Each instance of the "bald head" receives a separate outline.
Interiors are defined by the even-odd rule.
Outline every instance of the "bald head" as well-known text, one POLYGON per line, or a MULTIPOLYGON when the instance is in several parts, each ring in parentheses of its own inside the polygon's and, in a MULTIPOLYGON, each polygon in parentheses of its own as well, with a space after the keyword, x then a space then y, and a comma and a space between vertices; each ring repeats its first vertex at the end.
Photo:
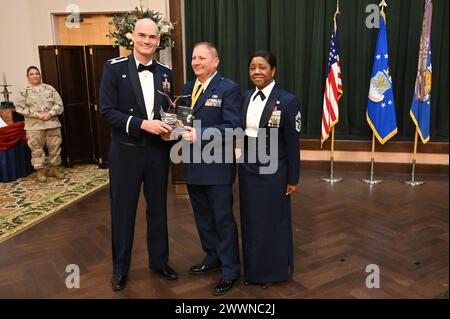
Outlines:
POLYGON ((150 28, 158 30, 158 26, 157 25, 152 19, 148 18, 144 18, 136 21, 134 31, 136 32, 137 29, 141 29, 150 28))
POLYGON ((160 44, 159 29, 156 23, 152 19, 148 18, 144 18, 136 21, 135 26, 132 37, 133 41, 133 51, 137 59, 142 63, 148 63, 153 57, 159 44, 160 44))

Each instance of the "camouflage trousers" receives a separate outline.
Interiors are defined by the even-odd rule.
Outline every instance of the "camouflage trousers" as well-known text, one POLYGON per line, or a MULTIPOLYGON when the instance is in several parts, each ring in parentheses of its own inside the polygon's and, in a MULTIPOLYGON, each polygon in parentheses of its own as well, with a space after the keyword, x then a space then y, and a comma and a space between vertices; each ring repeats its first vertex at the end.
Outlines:
POLYGON ((31 151, 31 161, 34 169, 40 169, 45 167, 46 155, 44 149, 45 145, 47 147, 49 158, 49 162, 51 166, 57 166, 61 164, 61 158, 60 154, 61 150, 61 144, 62 140, 60 127, 55 129, 39 130, 27 130, 26 133, 29 147, 31 151))

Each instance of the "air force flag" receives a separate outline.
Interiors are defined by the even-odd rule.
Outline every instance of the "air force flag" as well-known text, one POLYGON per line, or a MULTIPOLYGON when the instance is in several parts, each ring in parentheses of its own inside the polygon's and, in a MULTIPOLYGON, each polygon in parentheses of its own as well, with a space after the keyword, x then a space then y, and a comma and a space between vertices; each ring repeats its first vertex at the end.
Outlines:
POLYGON ((380 27, 376 47, 371 77, 367 111, 366 116, 368 122, 379 142, 383 144, 397 133, 397 129, 395 107, 392 80, 389 73, 388 52, 387 37, 384 12, 382 15, 382 19, 380 19, 380 27))
POLYGON ((432 7, 431 1, 426 1, 422 29, 420 44, 418 67, 414 93, 410 113, 411 118, 415 124, 423 144, 428 142, 430 138, 430 119, 431 97, 432 68, 431 57, 431 46, 430 35, 431 29, 432 7))

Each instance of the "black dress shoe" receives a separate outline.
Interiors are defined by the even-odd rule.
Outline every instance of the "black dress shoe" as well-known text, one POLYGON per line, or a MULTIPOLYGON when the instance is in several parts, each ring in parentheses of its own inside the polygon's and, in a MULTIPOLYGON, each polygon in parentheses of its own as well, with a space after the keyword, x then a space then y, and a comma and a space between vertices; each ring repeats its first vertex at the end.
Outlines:
POLYGON ((178 275, 177 274, 170 266, 167 266, 161 269, 151 269, 155 272, 163 277, 168 280, 174 280, 178 279, 178 275))
POLYGON ((127 277, 126 275, 114 276, 114 274, 111 278, 111 286, 114 291, 119 291, 125 288, 127 279, 127 277))
POLYGON ((220 269, 220 265, 218 264, 207 265, 203 264, 198 264, 200 265, 195 265, 190 268, 190 274, 194 274, 194 275, 206 273, 216 270, 218 270, 220 269))
POLYGON ((266 282, 268 283, 261 284, 261 287, 262 289, 266 289, 272 285, 272 282, 266 282))
POLYGON ((228 280, 220 279, 218 283, 215 287, 213 291, 213 295, 216 296, 218 296, 223 295, 232 290, 234 284, 236 280, 228 280))

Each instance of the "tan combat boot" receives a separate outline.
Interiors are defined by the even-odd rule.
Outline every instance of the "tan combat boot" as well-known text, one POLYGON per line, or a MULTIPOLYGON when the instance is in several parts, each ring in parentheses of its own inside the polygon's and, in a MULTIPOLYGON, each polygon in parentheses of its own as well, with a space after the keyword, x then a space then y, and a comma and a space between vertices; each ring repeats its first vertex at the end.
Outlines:
POLYGON ((42 168, 37 170, 37 178, 40 183, 45 183, 47 181, 46 174, 46 169, 44 168, 42 168))
POLYGON ((64 177, 64 175, 59 170, 57 166, 51 166, 48 170, 48 174, 46 174, 50 177, 54 177, 58 179, 63 179, 64 177))

